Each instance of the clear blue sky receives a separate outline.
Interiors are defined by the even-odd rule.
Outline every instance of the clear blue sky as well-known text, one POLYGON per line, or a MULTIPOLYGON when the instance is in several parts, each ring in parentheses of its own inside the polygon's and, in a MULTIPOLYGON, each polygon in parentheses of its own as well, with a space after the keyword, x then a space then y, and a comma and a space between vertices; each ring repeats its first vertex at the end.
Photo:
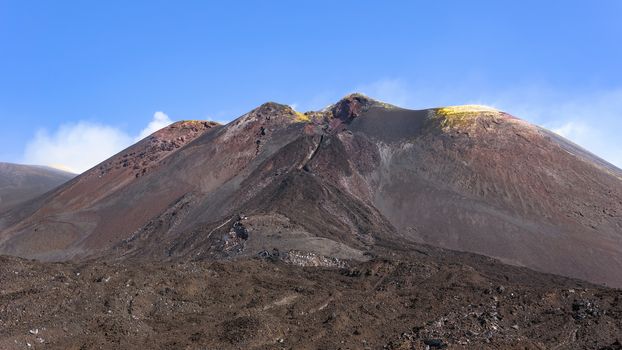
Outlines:
MULTIPOLYGON (((59 146, 76 126, 104 128, 121 138, 116 147, 139 135, 159 110, 172 120, 189 119, 229 120, 268 100, 295 105, 298 110, 317 109, 355 90, 412 108, 468 103, 486 103, 558 131, 621 167, 622 145, 619 139, 622 123, 622 1, 530 1, 223 1, 218 4, 207 1, 0 1, 0 160, 17 162, 40 159, 27 154, 26 148, 59 146)), ((79 138, 69 147, 81 146, 79 138)))

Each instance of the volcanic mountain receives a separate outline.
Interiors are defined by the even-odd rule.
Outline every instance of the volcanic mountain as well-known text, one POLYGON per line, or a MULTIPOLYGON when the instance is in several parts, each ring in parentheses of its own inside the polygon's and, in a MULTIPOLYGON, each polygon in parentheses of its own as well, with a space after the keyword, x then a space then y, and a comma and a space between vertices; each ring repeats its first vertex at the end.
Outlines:
POLYGON ((179 122, 159 131, 62 186, 0 216, 0 254, 54 261, 90 258, 102 258, 176 261, 217 260, 248 256, 277 256, 307 264, 339 265, 343 260, 368 261, 378 250, 418 243, 486 255, 510 264, 614 286, 622 287, 622 171, 557 135, 497 110, 480 106, 462 106, 415 110, 402 109, 354 93, 322 111, 301 113, 283 104, 266 103, 226 125, 207 122, 179 122))
POLYGON ((39 196, 66 182, 75 176, 75 174, 44 166, 26 165, 6 163, 0 163, 0 212, 5 211, 19 204, 39 196))

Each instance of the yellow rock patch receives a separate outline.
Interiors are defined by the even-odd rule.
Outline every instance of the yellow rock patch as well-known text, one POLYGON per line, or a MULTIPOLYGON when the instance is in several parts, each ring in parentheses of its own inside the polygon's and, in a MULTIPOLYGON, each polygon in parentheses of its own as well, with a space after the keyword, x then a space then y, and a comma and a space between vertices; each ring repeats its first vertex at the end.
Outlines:
POLYGON ((459 106, 449 106, 436 109, 436 116, 444 118, 441 122, 441 127, 453 127, 466 126, 472 123, 473 120, 480 116, 489 117, 494 117, 499 115, 501 112, 491 107, 480 105, 461 105, 459 106))
POLYGON ((295 118, 296 122, 310 122, 310 120, 309 116, 300 112, 296 111, 295 112, 296 117, 295 118))

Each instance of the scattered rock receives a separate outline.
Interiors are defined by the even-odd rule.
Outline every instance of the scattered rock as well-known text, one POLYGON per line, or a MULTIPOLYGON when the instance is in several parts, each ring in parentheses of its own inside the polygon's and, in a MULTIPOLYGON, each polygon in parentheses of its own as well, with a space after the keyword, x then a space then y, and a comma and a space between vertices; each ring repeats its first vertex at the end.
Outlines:
POLYGON ((596 317, 600 315, 601 311, 598 306, 591 301, 586 299, 580 300, 575 300, 572 305, 573 315, 574 320, 581 320, 585 319, 589 317, 596 317))
POLYGON ((441 339, 425 339, 423 343, 431 348, 438 349, 443 349, 447 347, 447 343, 446 345, 441 339))

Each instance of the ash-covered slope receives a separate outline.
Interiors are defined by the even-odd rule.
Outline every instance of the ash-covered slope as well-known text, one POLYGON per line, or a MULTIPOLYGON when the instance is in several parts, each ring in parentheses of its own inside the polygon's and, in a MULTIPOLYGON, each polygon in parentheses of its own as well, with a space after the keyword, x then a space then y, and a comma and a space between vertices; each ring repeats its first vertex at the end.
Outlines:
POLYGON ((71 173, 44 166, 27 165, 7 163, 0 163, 0 212, 3 212, 22 203, 41 195, 50 190, 64 183, 77 175, 71 173))
POLYGON ((169 157, 195 138, 218 127, 216 123, 197 121, 183 121, 164 128, 52 191, 0 216, 0 243, 2 253, 11 255, 24 256, 46 260, 67 259, 78 255, 83 256, 90 255, 121 239, 128 228, 139 227, 146 221, 166 208, 170 197, 174 198, 188 189, 179 184, 172 186, 145 185, 143 179, 148 173, 159 172, 169 157))
POLYGON ((324 111, 301 114, 283 105, 268 102, 225 126, 208 126, 165 157, 150 160, 148 166, 132 169, 137 155, 152 156, 145 140, 60 189, 1 218, 0 253, 54 260, 97 255, 157 259, 215 259, 273 253, 310 264, 338 264, 339 259, 366 260, 379 247, 397 247, 407 240, 478 253, 539 270, 622 287, 622 171, 549 132, 499 111, 475 106, 452 107, 414 111, 383 104, 360 95, 350 95, 324 111))

